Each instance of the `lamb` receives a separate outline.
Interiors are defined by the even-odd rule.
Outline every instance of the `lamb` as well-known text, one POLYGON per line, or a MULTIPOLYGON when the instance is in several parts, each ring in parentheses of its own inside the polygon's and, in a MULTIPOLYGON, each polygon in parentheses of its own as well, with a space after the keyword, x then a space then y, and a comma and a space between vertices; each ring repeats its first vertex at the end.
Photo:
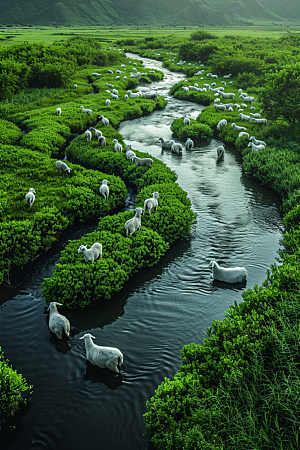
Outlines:
POLYGON ((231 124, 231 125, 235 131, 247 131, 247 128, 238 126, 234 123, 231 124))
POLYGON ((135 216, 125 222, 125 228, 126 236, 128 236, 128 232, 131 236, 135 231, 140 230, 141 224, 141 216, 143 209, 144 208, 138 207, 135 210, 135 216))
POLYGON ((249 142, 248 147, 251 147, 252 148, 252 152, 257 151, 264 149, 265 149, 265 145, 259 144, 261 145, 255 145, 253 142, 249 142))
POLYGON ((226 119, 222 119, 217 125, 217 130, 221 130, 223 127, 227 126, 227 121, 226 119))
POLYGON ((56 113, 57 115, 61 115, 61 108, 59 107, 56 108, 56 113))
POLYGON ((183 120, 184 125, 190 125, 190 120, 189 117, 188 119, 186 115, 183 120))
POLYGON ((31 207, 29 208, 31 208, 35 200, 35 196, 34 194, 36 193, 34 189, 32 188, 30 188, 28 192, 25 196, 26 203, 31 207))
POLYGON ((78 253, 83 253, 85 261, 86 262, 94 262, 94 260, 98 258, 102 259, 102 245, 99 243, 94 243, 89 250, 88 248, 87 250, 87 246, 81 245, 80 246, 78 250, 78 253))
POLYGON ((217 148, 217 158, 220 159, 223 157, 224 157, 225 151, 225 149, 223 145, 219 146, 217 148))
POLYGON ((102 136, 102 132, 100 130, 93 128, 95 127, 90 127, 89 130, 94 132, 95 137, 98 138, 100 136, 102 136))
POLYGON ((122 146, 119 142, 118 144, 118 140, 116 139, 115 138, 112 142, 116 145, 114 145, 114 150, 117 152, 122 152, 122 146))
POLYGON ((106 102, 106 106, 111 106, 111 101, 108 99, 107 98, 105 104, 106 102))
POLYGON ((103 122, 101 123, 105 126, 109 126, 109 119, 106 118, 102 115, 101 115, 97 118, 103 122))
POLYGON ((65 316, 58 313, 57 306, 63 306, 63 305, 57 302, 51 302, 49 305, 48 310, 50 310, 49 319, 49 325, 50 331, 56 335, 58 339, 62 339, 63 334, 65 334, 68 338, 70 334, 70 322, 65 316))
POLYGON ((87 141, 91 141, 92 137, 92 135, 91 131, 87 130, 85 131, 85 135, 87 139, 87 141))
POLYGON ((95 345, 92 340, 96 338, 89 333, 87 333, 79 339, 84 339, 87 360, 93 364, 101 368, 107 368, 114 372, 119 373, 119 369, 123 362, 123 355, 118 348, 111 347, 107 347, 95 345))
POLYGON ((144 206, 143 210, 145 211, 148 207, 149 215, 151 215, 151 211, 153 207, 155 207, 157 211, 158 203, 159 193, 157 192, 155 192, 151 195, 153 195, 153 198, 146 199, 144 202, 144 206))
POLYGON ((219 104, 214 104, 214 105, 216 109, 217 110, 221 110, 225 111, 226 110, 226 106, 222 104, 218 105, 219 104))
POLYGON ((225 93, 221 91, 220 92, 221 96, 222 94, 223 99, 230 99, 234 100, 235 96, 235 94, 233 93, 225 93))
POLYGON ((127 159, 133 159, 131 158, 136 156, 135 152, 131 150, 131 145, 127 144, 126 147, 126 153, 125 155, 127 159))
POLYGON ((246 280, 247 276, 247 270, 243 267, 226 268, 222 268, 218 265, 216 261, 211 261, 210 264, 210 268, 212 268, 212 273, 213 279, 229 283, 238 283, 243 282, 246 280))
POLYGON ((262 145, 266 146, 267 145, 264 141, 260 140, 258 140, 253 136, 252 136, 248 139, 251 141, 256 145, 262 145))
POLYGON ((104 196, 105 200, 108 200, 109 192, 109 187, 107 186, 108 180, 104 180, 103 179, 102 184, 99 189, 100 193, 100 194, 104 196))
POLYGON ((102 136, 98 136, 98 141, 101 146, 105 146, 106 144, 106 139, 105 137, 101 135, 102 136))
POLYGON ((141 166, 152 167, 153 165, 153 160, 150 158, 143 158, 143 159, 136 156, 135 156, 131 158, 133 163, 134 161, 136 165, 137 166, 141 166))
POLYGON ((68 167, 66 163, 61 161, 56 161, 56 170, 63 170, 61 171, 66 172, 70 173, 70 172, 72 169, 68 167))
POLYGON ((189 150, 193 149, 194 145, 194 143, 192 139, 188 138, 185 144, 186 145, 186 149, 189 150))
POLYGON ((90 109, 86 109, 82 106, 80 106, 80 107, 82 111, 82 113, 86 113, 92 115, 92 110, 90 109))
POLYGON ((241 131, 238 136, 238 138, 242 137, 243 136, 247 136, 249 139, 249 133, 242 131, 241 131))
POLYGON ((251 117, 249 115, 245 115, 242 113, 239 114, 241 120, 244 121, 242 120, 250 121, 251 117))
POLYGON ((259 124, 265 124, 267 123, 267 119, 265 118, 255 118, 253 117, 249 120, 254 121, 259 124))
POLYGON ((171 143, 171 150, 173 153, 177 153, 178 154, 182 153, 182 145, 180 143, 176 143, 172 140, 170 141, 171 143))
POLYGON ((169 141, 164 141, 164 139, 160 137, 159 140, 161 141, 162 147, 163 148, 171 149, 172 142, 171 140, 169 141))

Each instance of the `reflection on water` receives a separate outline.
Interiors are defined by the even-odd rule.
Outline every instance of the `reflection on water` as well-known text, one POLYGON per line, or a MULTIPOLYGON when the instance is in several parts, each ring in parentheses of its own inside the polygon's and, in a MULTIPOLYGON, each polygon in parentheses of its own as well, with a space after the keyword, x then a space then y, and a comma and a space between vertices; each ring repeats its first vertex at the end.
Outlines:
MULTIPOLYGON (((196 142, 193 151, 184 150, 181 156, 162 150, 158 138, 171 139, 170 125, 173 119, 186 115, 195 118, 203 108, 199 105, 177 100, 169 96, 168 92, 171 85, 182 79, 183 75, 165 71, 165 80, 141 87, 141 91, 156 90, 170 101, 166 109, 138 119, 122 123, 119 130, 133 149, 145 151, 162 160, 177 173, 180 186, 188 192, 194 210, 198 215, 190 233, 178 240, 156 266, 142 270, 126 283, 124 289, 107 302, 90 306, 82 311, 60 308, 60 312, 68 317, 72 326, 70 339, 60 341, 49 331, 44 299, 41 294, 41 283, 44 277, 50 277, 63 249, 67 242, 95 229, 98 223, 81 224, 65 233, 58 244, 36 260, 12 281, 15 287, 3 287, 0 293, 3 303, 0 307, 0 344, 6 356, 34 387, 32 403, 12 420, 17 430, 4 429, 1 434, 1 450, 9 449, 90 450, 107 449, 140 450, 146 447, 142 414, 146 412, 146 402, 165 377, 173 378, 181 363, 179 352, 184 345, 192 342, 201 343, 206 331, 213 319, 222 320, 230 305, 241 301, 241 291, 263 282, 267 269, 275 262, 282 226, 279 208, 280 201, 273 191, 242 175, 241 156, 233 146, 227 146, 224 160, 218 161, 216 149, 220 142, 214 139, 207 143, 196 142), (78 339, 82 332, 93 334, 95 344, 120 348, 125 358, 119 375, 93 366, 87 361, 83 341, 78 339), (223 266, 245 266, 248 271, 247 284, 229 286, 224 283, 212 282, 209 262, 214 259, 223 266)), ((135 193, 129 192, 126 209, 134 208, 135 193)), ((161 63, 147 60, 147 67, 161 67, 161 63)))

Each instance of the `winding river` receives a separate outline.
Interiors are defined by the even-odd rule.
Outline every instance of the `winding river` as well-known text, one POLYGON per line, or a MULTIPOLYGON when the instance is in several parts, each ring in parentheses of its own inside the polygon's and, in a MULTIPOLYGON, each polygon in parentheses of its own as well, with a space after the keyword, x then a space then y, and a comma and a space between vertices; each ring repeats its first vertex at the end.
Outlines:
MULTIPOLYGON (((190 234, 175 242, 164 258, 155 267, 138 272, 119 294, 105 304, 93 305, 81 312, 62 308, 61 312, 69 318, 72 327, 70 340, 60 342, 51 335, 47 323, 46 305, 41 293, 41 281, 50 276, 68 239, 75 239, 96 228, 96 222, 77 225, 63 235, 55 247, 29 265, 11 281, 14 287, 1 287, 0 296, 3 302, 0 308, 0 342, 5 355, 34 388, 31 404, 16 415, 10 424, 17 428, 4 427, 0 436, 2 449, 27 450, 100 450, 141 450, 147 448, 147 440, 143 437, 144 425, 142 414, 146 412, 146 403, 165 376, 172 379, 179 368, 181 360, 179 352, 184 345, 192 342, 201 343, 213 319, 223 320, 225 311, 236 301, 240 303, 242 291, 264 281, 267 270, 275 261, 282 231, 281 215, 279 211, 280 200, 272 190, 243 175, 241 157, 234 147, 227 145, 224 161, 216 162, 216 148, 219 142, 197 143, 194 150, 177 155, 161 150, 158 138, 171 139, 170 125, 173 119, 185 115, 195 118, 203 108, 199 105, 175 99, 168 95, 169 88, 185 76, 161 68, 161 62, 144 59, 146 67, 157 67, 165 72, 165 80, 141 87, 141 91, 156 90, 170 101, 165 109, 135 120, 123 122, 119 129, 126 143, 132 144, 132 148, 150 153, 163 161, 177 173, 180 186, 187 191, 198 218, 190 234), (92 333, 96 344, 118 347, 125 356, 120 375, 110 373, 86 363, 84 343, 79 338, 86 332, 92 333), (249 272, 246 286, 212 284, 208 264, 213 258, 225 266, 245 266, 249 272)), ((134 193, 129 192, 127 203, 129 209, 134 208, 134 193)))

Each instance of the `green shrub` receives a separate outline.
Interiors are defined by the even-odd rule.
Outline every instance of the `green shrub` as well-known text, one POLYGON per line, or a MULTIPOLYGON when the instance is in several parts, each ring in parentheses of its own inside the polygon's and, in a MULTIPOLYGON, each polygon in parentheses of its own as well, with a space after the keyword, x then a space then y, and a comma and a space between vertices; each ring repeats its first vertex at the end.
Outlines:
POLYGON ((22 133, 19 127, 8 121, 0 119, 0 145, 16 145, 21 138, 22 137, 22 133))
POLYGON ((171 125, 171 129, 174 135, 180 139, 180 140, 184 141, 188 138, 193 138, 199 140, 209 140, 213 135, 213 131, 211 127, 205 124, 197 122, 196 120, 190 119, 190 125, 184 125, 183 119, 174 119, 171 125))

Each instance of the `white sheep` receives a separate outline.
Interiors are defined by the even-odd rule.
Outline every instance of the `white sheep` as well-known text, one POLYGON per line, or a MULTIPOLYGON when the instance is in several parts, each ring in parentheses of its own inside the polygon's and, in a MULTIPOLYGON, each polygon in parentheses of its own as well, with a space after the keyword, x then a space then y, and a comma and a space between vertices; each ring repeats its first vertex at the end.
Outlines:
POLYGON ((108 99, 106 99, 105 104, 106 102, 106 106, 111 106, 111 101, 108 99))
POLYGON ((105 126, 109 126, 109 119, 106 118, 102 115, 101 114, 98 118, 98 120, 101 120, 103 125, 105 126))
POLYGON ((266 146, 267 145, 264 141, 260 140, 258 140, 253 136, 252 136, 248 139, 251 141, 256 145, 262 145, 266 146))
POLYGON ((124 96, 125 100, 128 100, 129 97, 128 94, 125 94, 124 96))
POLYGON ((226 106, 223 104, 217 105, 219 104, 214 104, 214 105, 216 109, 217 110, 221 110, 225 111, 226 110, 226 106))
POLYGON ((133 159, 131 158, 136 156, 135 152, 131 150, 131 146, 132 145, 128 144, 126 146, 126 153, 125 155, 127 159, 133 159))
POLYGON ((231 125, 235 131, 247 131, 247 128, 238 126, 234 123, 231 124, 231 125))
POLYGON ((216 261, 211 261, 210 264, 210 268, 212 268, 212 273, 213 279, 229 283, 238 283, 243 282, 246 280, 247 276, 247 270, 243 267, 226 268, 222 268, 218 265, 216 261))
POLYGON ((94 72, 93 71, 92 76, 100 76, 102 75, 96 72, 94 72))
POLYGON ((238 138, 241 138, 243 136, 247 136, 249 139, 249 133, 242 131, 241 131, 238 136, 238 138))
POLYGON ((169 141, 164 141, 164 139, 160 137, 159 140, 161 141, 162 147, 163 148, 171 149, 172 142, 171 140, 169 141))
POLYGON ((128 232, 131 236, 135 231, 140 230, 141 224, 141 215, 143 211, 143 208, 139 207, 138 206, 135 210, 135 214, 133 218, 130 219, 125 222, 125 228, 126 236, 128 236, 128 232))
POLYGON ((29 208, 31 208, 35 200, 35 196, 34 194, 36 193, 34 189, 32 188, 30 188, 28 192, 25 196, 26 203, 31 207, 29 208))
POLYGON ((146 199, 144 202, 144 206, 143 210, 145 211, 148 207, 149 215, 151 215, 151 211, 153 207, 155 207, 157 211, 158 203, 159 193, 157 192, 155 192, 151 195, 153 195, 153 198, 146 199))
POLYGON ((219 146, 217 148, 217 158, 219 159, 223 158, 225 153, 225 149, 223 145, 219 146))
POLYGON ((113 74, 113 71, 109 69, 108 68, 107 73, 113 74))
POLYGON ((184 126, 185 125, 190 125, 190 119, 185 115, 183 119, 184 126))
POLYGON ((250 113, 249 115, 252 117, 256 118, 260 118, 262 116, 258 113, 250 113))
POLYGON ((222 119, 217 125, 217 130, 221 130, 223 127, 227 126, 227 121, 226 119, 222 119))
POLYGON ((87 141, 91 141, 92 137, 92 135, 91 131, 87 130, 85 131, 85 135, 87 139, 87 141))
POLYGON ((267 119, 265 118, 255 118, 253 117, 249 120, 254 121, 259 124, 265 124, 267 123, 267 119))
POLYGON ((218 79, 218 75, 212 75, 213 74, 209 75, 212 77, 210 78, 218 79))
MULTIPOLYGON (((218 98, 217 97, 214 101, 214 103, 220 103, 220 99, 218 98)), ((214 94, 217 95, 219 94, 214 94)))
POLYGON ((72 169, 68 167, 66 163, 61 161, 56 161, 56 170, 59 171, 57 170, 62 170, 64 172, 68 172, 69 174, 72 169))
POLYGON ((229 79, 232 74, 227 74, 229 75, 225 75, 222 77, 227 79, 228 77, 229 79))
POLYGON ((81 245, 80 246, 78 250, 78 253, 83 253, 85 261, 86 262, 94 262, 94 260, 98 258, 102 259, 102 245, 99 243, 94 243, 89 250, 88 248, 87 250, 87 246, 81 245))
POLYGON ((93 128, 95 127, 90 127, 89 130, 94 132, 95 137, 98 138, 100 136, 102 136, 102 132, 100 130, 93 128))
POLYGON ((222 84, 226 85, 226 82, 225 81, 221 81, 221 85, 222 84))
POLYGON ((86 113, 92 115, 92 110, 90 109, 85 109, 84 106, 80 106, 80 107, 82 111, 82 113, 86 113))
POLYGON ((57 306, 63 306, 63 305, 57 302, 51 302, 49 305, 48 310, 50 310, 49 319, 49 325, 50 331, 56 335, 58 339, 62 339, 63 334, 65 334, 67 338, 68 336, 69 338, 70 330, 70 322, 65 316, 58 313, 57 306))
POLYGON ((152 167, 153 165, 153 160, 150 158, 140 158, 136 156, 135 156, 131 158, 132 162, 133 162, 137 165, 135 166, 141 166, 152 167))
POLYGON ((77 89, 77 84, 74 84, 74 88, 77 89))
POLYGON ((149 99, 154 99, 156 102, 158 98, 158 93, 154 92, 151 93, 150 91, 149 93, 145 93, 144 96, 144 98, 149 99))
POLYGON ((114 150, 117 152, 122 152, 122 146, 119 142, 118 144, 118 140, 116 139, 115 138, 112 142, 116 145, 114 145, 114 150))
POLYGON ((116 100, 118 100, 118 95, 117 95, 113 93, 111 93, 111 97, 116 100))
POLYGON ((235 93, 223 93, 225 92, 220 91, 221 96, 222 94, 223 99, 230 99, 234 100, 235 97, 235 93))
POLYGON ((228 107, 228 111, 233 112, 233 107, 229 106, 231 107, 228 107))
POLYGON ((193 149, 194 145, 194 143, 192 139, 188 138, 185 144, 187 150, 189 150, 193 149))
POLYGON ((254 97, 250 96, 246 96, 240 95, 239 98, 240 98, 245 102, 251 102, 252 106, 253 105, 255 100, 254 97))
POLYGON ((114 372, 119 373, 119 368, 123 362, 123 355, 118 348, 110 347, 98 346, 91 340, 96 338, 89 333, 87 333, 79 339, 84 339, 87 360, 93 364, 101 368, 107 368, 114 372))
POLYGON ((130 91, 129 89, 127 92, 131 98, 139 98, 139 93, 132 93, 131 89, 130 91))
POLYGON ((225 108, 229 110, 229 108, 233 108, 234 104, 233 106, 233 103, 228 103, 223 106, 227 107, 225 108))
MULTIPOLYGON (((113 89, 114 89, 114 85, 110 84, 111 83, 106 83, 107 86, 113 89)), ((109 92, 110 92, 110 91, 109 90, 109 92)))
POLYGON ((173 153, 177 153, 178 154, 182 153, 182 145, 180 143, 176 143, 172 140, 170 141, 171 143, 171 150, 173 153))
POLYGON ((242 113, 239 114, 241 120, 244 121, 242 120, 250 121, 251 117, 249 115, 245 115, 242 113))
POLYGON ((241 88, 240 90, 239 88, 238 93, 239 95, 245 97, 247 96, 247 93, 243 93, 241 88))
POLYGON ((61 115, 61 108, 59 107, 56 108, 56 113, 57 115, 61 115))
POLYGON ((182 86, 182 89, 187 92, 189 91, 189 88, 186 86, 182 86))
POLYGON ((241 103, 240 107, 243 108, 247 108, 247 104, 243 103, 241 103))
POLYGON ((265 149, 265 145, 259 144, 261 145, 255 145, 253 142, 249 142, 248 147, 251 147, 252 148, 252 152, 257 151, 264 149, 265 149))
POLYGON ((250 110, 256 110, 256 109, 253 105, 252 107, 251 105, 250 110))
POLYGON ((101 146, 105 146, 106 144, 106 138, 102 135, 100 136, 98 136, 98 142, 101 146))
POLYGON ((108 180, 104 180, 103 179, 102 184, 99 189, 100 193, 105 199, 106 200, 108 200, 109 192, 109 188, 106 184, 110 182, 108 180))

